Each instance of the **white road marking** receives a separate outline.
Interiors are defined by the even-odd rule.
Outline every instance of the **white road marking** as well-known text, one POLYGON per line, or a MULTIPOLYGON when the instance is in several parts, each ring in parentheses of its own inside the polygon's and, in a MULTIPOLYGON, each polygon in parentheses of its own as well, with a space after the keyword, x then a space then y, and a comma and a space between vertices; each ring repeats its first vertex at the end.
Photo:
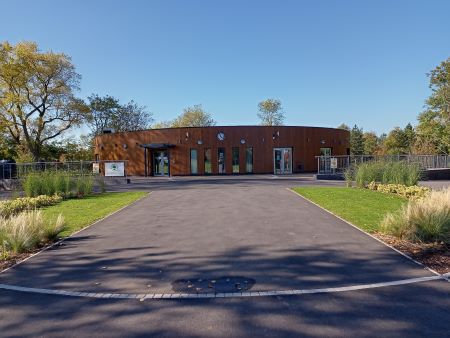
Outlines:
POLYGON ((151 299, 189 299, 212 298, 239 298, 256 297, 279 296, 285 296, 309 294, 334 293, 354 291, 386 287, 419 283, 438 280, 447 280, 450 274, 441 275, 398 280, 387 282, 374 283, 348 286, 324 288, 308 289, 277 290, 267 291, 250 291, 239 293, 203 293, 195 294, 173 293, 158 294, 152 293, 141 294, 135 293, 109 293, 85 292, 58 290, 27 287, 4 284, 0 284, 0 289, 19 292, 63 296, 87 298, 130 299, 136 299, 140 301, 151 299))

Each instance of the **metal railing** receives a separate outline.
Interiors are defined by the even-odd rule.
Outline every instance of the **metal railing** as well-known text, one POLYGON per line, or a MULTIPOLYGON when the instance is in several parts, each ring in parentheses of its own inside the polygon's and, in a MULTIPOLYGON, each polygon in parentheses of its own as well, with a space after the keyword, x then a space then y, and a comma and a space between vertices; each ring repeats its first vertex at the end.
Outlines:
POLYGON ((100 175, 104 174, 104 164, 110 162, 124 162, 125 168, 125 176, 126 174, 126 165, 128 161, 120 160, 109 161, 105 160, 99 161, 77 161, 55 162, 43 162, 21 163, 0 162, 0 180, 5 179, 20 179, 32 172, 55 171, 62 171, 71 173, 71 175, 84 175, 89 174, 100 175), (94 169, 94 164, 98 164, 100 170, 97 173, 94 169))
POLYGON ((341 174, 350 166, 371 161, 405 161, 409 163, 417 163, 424 169, 437 169, 450 168, 450 155, 347 155, 343 156, 316 156, 317 162, 318 174, 341 174))

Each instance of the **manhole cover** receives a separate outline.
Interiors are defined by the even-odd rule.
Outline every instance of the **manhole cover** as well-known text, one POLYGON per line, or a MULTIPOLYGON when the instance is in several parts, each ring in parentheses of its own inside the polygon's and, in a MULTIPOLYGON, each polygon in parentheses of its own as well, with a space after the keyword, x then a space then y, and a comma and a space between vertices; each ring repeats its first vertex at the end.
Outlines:
POLYGON ((183 279, 177 280, 172 283, 172 289, 177 292, 182 293, 223 293, 242 292, 251 289, 255 283, 255 279, 239 276, 223 276, 225 277, 213 278, 199 278, 183 279))

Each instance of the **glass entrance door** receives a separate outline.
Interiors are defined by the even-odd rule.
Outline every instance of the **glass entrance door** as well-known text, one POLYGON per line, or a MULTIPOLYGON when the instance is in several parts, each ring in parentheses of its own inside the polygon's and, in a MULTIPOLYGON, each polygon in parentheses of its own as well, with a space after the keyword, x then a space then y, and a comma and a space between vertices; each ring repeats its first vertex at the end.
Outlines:
POLYGON ((168 176, 169 174, 169 161, 168 154, 167 150, 157 150, 153 152, 153 175, 156 176, 168 176))
POLYGON ((291 174, 292 172, 292 148, 274 148, 274 174, 278 175, 283 174, 291 174))

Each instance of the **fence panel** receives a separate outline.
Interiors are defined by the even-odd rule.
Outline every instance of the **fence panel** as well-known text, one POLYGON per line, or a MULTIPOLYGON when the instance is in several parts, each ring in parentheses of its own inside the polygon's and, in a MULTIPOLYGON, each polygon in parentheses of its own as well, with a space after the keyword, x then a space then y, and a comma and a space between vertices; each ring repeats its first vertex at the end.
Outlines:
POLYGON ((424 169, 439 169, 450 168, 450 155, 346 155, 344 156, 316 156, 318 165, 318 174, 341 174, 350 166, 354 166, 365 162, 374 161, 405 161, 409 163, 417 163, 424 169), (331 162, 331 158, 335 158, 337 166, 332 169, 331 162))

